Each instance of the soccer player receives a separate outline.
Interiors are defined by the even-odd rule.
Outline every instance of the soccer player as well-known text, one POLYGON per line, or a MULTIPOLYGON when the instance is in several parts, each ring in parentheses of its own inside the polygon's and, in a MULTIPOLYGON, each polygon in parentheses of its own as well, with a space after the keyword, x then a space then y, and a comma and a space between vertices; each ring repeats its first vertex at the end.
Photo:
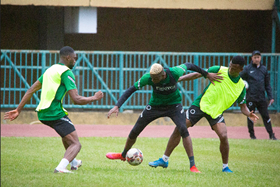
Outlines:
MULTIPOLYGON (((205 117, 208 121, 211 127, 216 133, 220 140, 220 151, 222 156, 223 166, 222 171, 232 173, 228 166, 229 146, 226 127, 223 115, 223 112, 231 106, 237 99, 242 113, 251 119, 251 120, 255 121, 259 118, 251 111, 249 111, 246 105, 246 91, 243 80, 240 78, 239 74, 243 69, 245 62, 244 58, 240 56, 235 56, 231 61, 229 67, 219 66, 214 66, 209 68, 208 71, 210 73, 222 73, 220 74, 223 78, 224 81, 218 82, 214 85, 210 83, 204 90, 202 94, 192 103, 191 107, 187 110, 186 115, 186 126, 189 127, 194 126, 201 118, 205 117)), ((163 157, 158 160, 149 163, 150 166, 155 167, 159 166, 166 167, 168 166, 168 159, 175 147, 179 144, 180 140, 180 131, 178 127, 176 127, 168 142, 167 147, 163 156, 163 157)), ((193 73, 180 77, 179 81, 190 80, 200 77, 201 75, 197 73, 193 73)))
MULTIPOLYGON (((127 139, 124 149, 122 153, 114 153, 110 152, 106 154, 106 157, 110 159, 119 159, 124 161, 127 152, 134 144, 138 136, 147 125, 154 120, 161 117, 170 117, 176 125, 179 130, 179 133, 183 140, 183 144, 190 161, 190 168, 191 172, 199 172, 195 165, 193 152, 191 139, 189 133, 185 124, 185 119, 186 119, 184 110, 181 104, 181 96, 179 91, 177 87, 177 83, 180 76, 186 73, 187 69, 201 73, 205 77, 209 78, 211 82, 221 77, 216 74, 212 73, 208 73, 199 67, 190 63, 186 63, 175 67, 169 68, 164 68, 159 64, 156 63, 151 66, 150 72, 143 75, 135 84, 125 91, 123 95, 119 99, 117 103, 108 113, 108 119, 112 113, 116 113, 118 116, 119 109, 122 105, 133 93, 141 88, 146 85, 149 85, 153 87, 153 91, 152 96, 149 103, 140 115, 136 123, 130 133, 127 139)), ((162 166, 167 168, 167 165, 162 166)))
POLYGON ((44 124, 52 128, 61 136, 63 144, 66 150, 63 158, 57 167, 55 168, 54 173, 74 173, 66 169, 67 165, 71 162, 71 170, 77 170, 82 165, 82 161, 75 159, 81 148, 77 133, 73 124, 69 118, 67 117, 68 113, 62 106, 62 102, 64 95, 68 92, 72 100, 75 104, 84 105, 103 98, 103 94, 100 90, 93 95, 95 96, 87 97, 79 96, 75 82, 75 76, 71 70, 74 66, 76 61, 76 54, 72 47, 66 46, 60 49, 60 62, 51 66, 45 72, 27 91, 16 109, 5 113, 4 118, 6 119, 15 120, 19 115, 25 105, 31 98, 34 93, 42 88, 40 102, 36 109, 39 120, 44 124))

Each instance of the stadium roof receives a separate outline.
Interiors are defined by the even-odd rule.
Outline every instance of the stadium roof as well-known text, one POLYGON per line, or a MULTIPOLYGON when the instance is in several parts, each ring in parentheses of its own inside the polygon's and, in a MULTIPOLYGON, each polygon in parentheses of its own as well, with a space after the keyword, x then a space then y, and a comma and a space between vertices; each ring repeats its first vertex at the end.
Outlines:
POLYGON ((274 0, 186 0, 126 0, 74 0, 29 0, 2 0, 0 5, 16 5, 23 6, 27 5, 42 6, 69 6, 73 7, 77 6, 78 7, 82 6, 87 7, 99 7, 122 8, 144 8, 167 9, 202 9, 211 10, 215 9, 224 10, 272 10, 273 8, 274 0))

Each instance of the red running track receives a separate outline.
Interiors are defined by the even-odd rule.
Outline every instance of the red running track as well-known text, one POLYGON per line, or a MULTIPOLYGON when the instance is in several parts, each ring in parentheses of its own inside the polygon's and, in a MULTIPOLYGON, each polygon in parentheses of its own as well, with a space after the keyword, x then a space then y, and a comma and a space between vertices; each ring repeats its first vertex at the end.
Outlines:
MULTIPOLYGON (((10 136, 19 137, 59 137, 59 135, 51 128, 45 125, 31 125, 27 124, 21 125, 9 125, 1 124, 1 137, 12 137, 10 136)), ((129 125, 75 125, 77 132, 79 137, 127 137, 129 133, 133 126, 129 125)), ((150 125, 145 128, 139 137, 169 137, 173 131, 175 126, 158 125, 150 125)), ((211 128, 210 126, 195 126, 188 129, 192 138, 218 138, 215 132, 211 128)), ((247 127, 227 127, 228 137, 235 139, 250 139, 247 127)), ((255 127, 255 134, 258 139, 269 139, 269 136, 264 127, 255 127)), ((279 140, 280 136, 280 127, 274 127, 273 130, 276 136, 279 140)))

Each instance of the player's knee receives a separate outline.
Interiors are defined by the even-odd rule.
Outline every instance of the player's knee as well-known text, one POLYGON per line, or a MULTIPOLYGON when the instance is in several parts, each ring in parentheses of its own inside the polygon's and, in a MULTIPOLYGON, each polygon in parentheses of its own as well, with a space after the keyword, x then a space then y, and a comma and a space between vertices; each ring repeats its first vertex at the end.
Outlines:
POLYGON ((80 142, 78 142, 78 146, 79 152, 81 150, 82 146, 80 142))
POLYGON ((180 130, 180 134, 182 138, 185 138, 189 136, 189 132, 188 132, 187 128, 181 128, 180 130))
POLYGON ((132 130, 129 135, 129 138, 132 139, 136 139, 138 137, 139 133, 135 132, 132 130))
POLYGON ((223 132, 219 134, 219 137, 221 141, 227 141, 228 137, 227 136, 227 132, 223 132))

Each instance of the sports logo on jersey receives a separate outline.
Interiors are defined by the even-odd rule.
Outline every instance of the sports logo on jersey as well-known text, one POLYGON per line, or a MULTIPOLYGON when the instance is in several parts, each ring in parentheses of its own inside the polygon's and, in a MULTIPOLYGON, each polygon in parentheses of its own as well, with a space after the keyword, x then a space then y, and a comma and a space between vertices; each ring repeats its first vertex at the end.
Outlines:
POLYGON ((191 109, 190 112, 191 114, 195 114, 195 109, 191 109))
POLYGON ((167 91, 172 90, 176 88, 176 85, 173 85, 171 86, 162 87, 158 86, 154 87, 157 89, 155 90, 162 91, 167 91))
POLYGON ((149 105, 147 105, 146 108, 146 110, 151 110, 152 107, 149 105))

